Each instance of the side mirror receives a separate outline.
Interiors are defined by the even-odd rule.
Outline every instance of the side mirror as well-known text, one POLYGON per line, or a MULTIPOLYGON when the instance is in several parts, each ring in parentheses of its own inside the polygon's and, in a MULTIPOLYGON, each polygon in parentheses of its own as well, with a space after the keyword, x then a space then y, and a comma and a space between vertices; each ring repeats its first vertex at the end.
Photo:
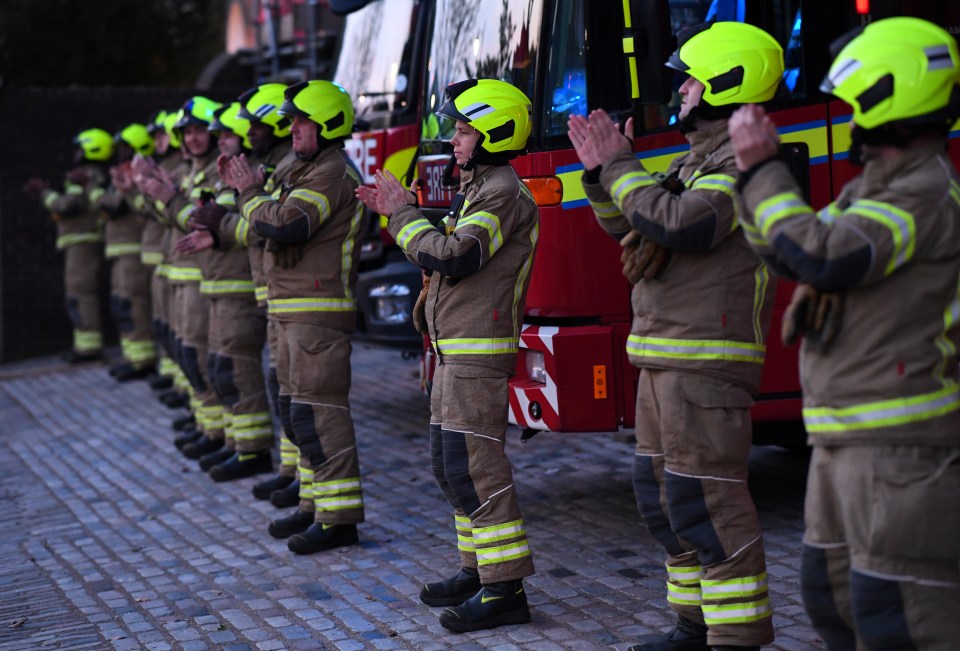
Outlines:
POLYGON ((624 16, 624 55, 627 59, 628 80, 634 102, 640 104, 667 104, 671 98, 672 72, 664 65, 673 51, 674 39, 671 28, 668 0, 631 0, 623 6, 630 14, 624 16))

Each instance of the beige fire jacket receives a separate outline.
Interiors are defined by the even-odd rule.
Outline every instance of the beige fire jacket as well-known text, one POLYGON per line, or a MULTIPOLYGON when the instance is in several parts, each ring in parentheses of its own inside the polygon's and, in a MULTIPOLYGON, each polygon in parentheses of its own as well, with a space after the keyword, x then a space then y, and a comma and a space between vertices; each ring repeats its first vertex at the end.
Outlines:
POLYGON ((960 182, 942 141, 906 149, 892 157, 867 159, 862 175, 849 182, 834 202, 816 213, 807 205, 786 166, 777 160, 760 166, 746 181, 742 190, 746 209, 740 218, 751 245, 776 271, 823 290, 847 292, 841 330, 828 349, 820 353, 805 345, 801 348, 801 375, 804 397, 804 422, 813 442, 824 444, 960 445, 960 390, 958 386, 958 360, 960 305, 960 182))
MULTIPOLYGON (((601 228, 618 238, 632 229, 671 251, 670 260, 659 278, 642 280, 632 289, 633 322, 626 349, 634 366, 695 372, 730 381, 755 396, 759 390, 775 288, 764 265, 755 257, 738 226, 734 186, 738 176, 724 121, 716 121, 686 135, 692 150, 672 161, 666 176, 675 174, 685 189, 677 195, 661 185, 637 160, 632 152, 625 152, 604 163, 597 184, 583 183, 601 228)), ((723 406, 751 406, 747 396, 741 403, 723 406)))
POLYGON ((173 229, 167 253, 166 276, 169 282, 175 284, 202 282, 202 259, 210 252, 204 252, 194 255, 181 254, 175 249, 176 244, 189 230, 187 223, 203 192, 217 193, 215 185, 219 178, 216 166, 217 155, 214 151, 201 158, 196 158, 191 161, 191 167, 183 177, 178 191, 166 205, 167 219, 173 229))
POLYGON ((287 247, 302 247, 302 258, 290 269, 267 264, 268 300, 268 315, 275 320, 315 324, 344 332, 352 332, 356 326, 356 304, 354 292, 357 278, 363 209, 354 191, 361 182, 359 174, 349 162, 342 148, 333 145, 325 149, 312 161, 298 160, 276 198, 263 187, 251 187, 240 193, 238 200, 240 211, 259 235, 287 247))
POLYGON ((95 203, 104 195, 106 183, 106 175, 102 166, 94 163, 87 163, 82 167, 87 173, 88 180, 83 186, 66 180, 62 193, 47 189, 42 196, 42 203, 52 214, 57 224, 56 249, 61 250, 77 244, 102 242, 104 238, 100 214, 94 207, 95 203))
POLYGON ((539 214, 533 197, 510 165, 490 166, 478 165, 475 169, 461 173, 461 191, 464 200, 459 211, 438 229, 412 205, 404 205, 389 218, 388 229, 412 263, 433 272, 426 304, 426 317, 432 344, 441 363, 483 366, 510 374, 514 373, 527 291, 539 233, 539 214))

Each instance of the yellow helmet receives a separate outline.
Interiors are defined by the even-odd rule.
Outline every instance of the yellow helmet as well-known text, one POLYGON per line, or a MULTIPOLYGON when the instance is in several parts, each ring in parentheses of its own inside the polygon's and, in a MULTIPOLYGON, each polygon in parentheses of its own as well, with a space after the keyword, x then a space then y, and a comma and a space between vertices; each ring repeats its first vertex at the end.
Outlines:
POLYGON ((871 129, 893 122, 909 125, 945 123, 960 116, 960 58, 955 38, 940 27, 922 19, 907 17, 896 17, 877 21, 847 34, 830 45, 835 58, 820 89, 845 101, 853 107, 855 124, 865 129, 871 129))
POLYGON ((211 132, 227 131, 241 138, 244 148, 250 149, 251 145, 248 134, 249 134, 250 124, 249 120, 240 115, 241 110, 241 106, 240 102, 233 102, 218 109, 214 112, 214 116, 209 128, 211 132))
POLYGON ((84 158, 90 161, 105 162, 111 159, 113 152, 113 139, 107 131, 97 128, 83 130, 75 137, 73 141, 83 152, 84 158))
POLYGON ((741 22, 714 22, 691 26, 677 33, 678 47, 668 60, 666 66, 688 74, 706 87, 701 99, 713 107, 750 103, 759 103, 771 100, 775 95, 784 71, 783 49, 773 37, 758 27, 741 22))
POLYGON ((354 118, 354 108, 349 94, 340 86, 331 82, 322 80, 313 80, 291 85, 284 90, 284 101, 279 112, 282 116, 307 118, 321 126, 318 135, 327 140, 349 137, 352 130, 354 118))
POLYGON ((240 106, 240 117, 251 122, 258 122, 272 126, 274 135, 278 138, 284 138, 290 134, 290 119, 280 114, 280 109, 284 101, 284 92, 287 87, 280 83, 265 83, 242 94, 238 99, 240 106))
POLYGON ((162 109, 153 113, 148 119, 146 126, 149 133, 152 134, 164 128, 164 122, 168 115, 167 111, 162 109))
POLYGON ((146 156, 150 156, 154 153, 155 143, 146 126, 138 123, 134 123, 125 127, 114 136, 115 142, 125 142, 136 153, 146 156))
POLYGON ((490 154, 509 153, 519 153, 524 150, 531 131, 531 103, 524 93, 510 84, 502 81, 489 79, 469 79, 446 86, 446 100, 436 112, 436 116, 450 120, 467 122, 483 136, 477 147, 490 154))
POLYGON ((181 119, 183 111, 181 109, 167 114, 163 122, 163 127, 169 138, 171 147, 178 150, 182 145, 182 139, 179 131, 176 127, 176 125, 181 119))
POLYGON ((208 127, 212 121, 214 111, 223 105, 219 103, 202 96, 194 96, 186 101, 181 110, 181 114, 175 125, 175 129, 182 129, 190 125, 197 125, 208 127))

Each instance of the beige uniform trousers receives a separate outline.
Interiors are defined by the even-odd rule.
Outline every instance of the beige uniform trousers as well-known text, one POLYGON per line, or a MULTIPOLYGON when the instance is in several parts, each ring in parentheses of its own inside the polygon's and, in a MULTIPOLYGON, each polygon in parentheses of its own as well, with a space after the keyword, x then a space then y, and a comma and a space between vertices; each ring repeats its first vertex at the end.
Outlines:
POLYGON ((81 243, 64 248, 64 285, 67 311, 73 327, 74 341, 74 350, 79 353, 92 354, 100 353, 102 346, 102 338, 100 318, 99 287, 100 272, 103 259, 103 245, 99 243, 81 243))

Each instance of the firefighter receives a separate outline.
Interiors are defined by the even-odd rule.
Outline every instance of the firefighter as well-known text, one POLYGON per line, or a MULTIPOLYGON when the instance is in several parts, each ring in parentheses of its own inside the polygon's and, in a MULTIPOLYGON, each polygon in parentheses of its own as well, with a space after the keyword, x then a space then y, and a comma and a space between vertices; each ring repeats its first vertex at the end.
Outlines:
POLYGON ((813 626, 830 650, 956 649, 960 638, 960 541, 960 395, 956 354, 960 343, 960 181, 947 153, 948 132, 960 113, 960 58, 954 37, 936 25, 917 18, 899 17, 877 21, 848 33, 830 46, 835 58, 821 88, 853 106, 851 160, 863 166, 862 174, 848 183, 834 202, 814 214, 784 163, 777 160, 778 137, 772 121, 757 107, 744 107, 729 120, 745 206, 740 222, 751 244, 776 273, 810 284, 815 290, 845 293, 842 322, 828 347, 804 341, 801 350, 801 377, 804 390, 803 418, 813 447, 807 487, 801 580, 802 596, 813 626))
POLYGON ((776 41, 762 30, 744 23, 720 22, 689 27, 678 33, 678 47, 665 65, 689 76, 680 88, 679 126, 690 144, 690 152, 675 159, 661 181, 634 158, 631 120, 626 121, 625 138, 604 111, 569 118, 570 138, 584 166, 583 185, 601 227, 624 243, 624 272, 632 283, 633 324, 626 347, 631 363, 640 369, 636 405, 636 444, 633 478, 638 510, 649 532, 667 550, 667 602, 679 617, 675 629, 664 635, 649 636, 630 648, 640 651, 758 648, 774 639, 760 524, 747 485, 747 462, 752 435, 749 410, 758 392, 774 290, 766 269, 756 258, 737 225, 733 187, 738 175, 727 133, 727 118, 741 104, 768 101, 775 97, 783 69, 783 53, 776 41))
POLYGON ((110 168, 111 186, 96 204, 96 208, 104 215, 106 244, 105 256, 111 263, 110 284, 111 290, 110 303, 111 313, 119 331, 123 362, 110 369, 110 375, 120 382, 144 378, 156 370, 157 351, 152 331, 150 288, 150 270, 141 262, 142 246, 141 242, 145 223, 143 214, 144 202, 131 177, 131 163, 134 155, 153 156, 154 142, 145 125, 133 122, 115 134, 115 164, 110 168))
POLYGON ((213 138, 208 128, 220 104, 203 96, 195 96, 185 102, 175 126, 192 164, 178 186, 154 164, 140 185, 152 199, 162 202, 166 218, 172 229, 167 266, 167 282, 172 285, 171 322, 172 334, 170 344, 176 351, 178 364, 189 382, 191 408, 202 436, 182 448, 184 455, 192 459, 201 459, 201 468, 208 469, 214 459, 202 458, 221 449, 225 443, 223 407, 217 396, 207 371, 206 361, 208 349, 209 300, 200 293, 201 269, 197 257, 178 253, 175 244, 189 231, 188 222, 204 192, 215 193, 216 171, 216 152, 213 138))
POLYGON ((461 174, 461 191, 449 217, 437 227, 417 210, 414 197, 391 174, 377 171, 377 188, 360 187, 357 194, 377 213, 389 215, 389 231, 413 263, 431 274, 424 301, 419 299, 414 322, 426 323, 438 360, 431 398, 431 467, 442 492, 453 507, 461 567, 452 578, 424 585, 419 598, 430 606, 448 606, 440 614, 440 625, 457 633, 531 621, 522 579, 535 572, 505 448, 508 380, 515 367, 524 302, 539 231, 538 213, 534 199, 507 161, 524 151, 531 129, 529 100, 518 89, 502 81, 469 79, 446 87, 446 100, 436 115, 456 123, 451 143, 461 174))
POLYGON ((254 171, 245 157, 220 158, 220 177, 239 191, 238 208, 258 234, 269 240, 265 250, 270 253, 267 273, 269 318, 276 321, 278 333, 277 373, 280 386, 279 403, 284 426, 299 448, 302 466, 312 472, 311 502, 302 505, 293 516, 272 521, 269 532, 275 537, 289 537, 288 548, 299 555, 358 543, 357 524, 365 519, 354 428, 349 404, 351 335, 356 325, 355 291, 363 210, 353 191, 362 181, 343 150, 343 140, 351 134, 354 113, 350 97, 342 88, 329 82, 314 80, 287 87, 280 113, 292 120, 293 150, 299 158, 277 198, 265 192, 263 174, 254 171))
POLYGON ((62 192, 51 190, 47 179, 31 178, 24 187, 27 192, 40 198, 57 224, 56 249, 65 252, 64 279, 67 312, 73 327, 73 348, 64 358, 72 364, 100 359, 102 350, 99 297, 100 273, 103 257, 103 231, 98 214, 91 206, 103 196, 107 180, 107 164, 113 156, 113 139, 107 131, 97 128, 80 131, 73 141, 77 147, 74 159, 75 166, 67 173, 62 192))
MULTIPOLYGON (((225 409, 226 444, 211 460, 210 476, 216 481, 228 481, 270 471, 273 431, 260 355, 265 343, 266 319, 265 310, 257 305, 246 246, 221 240, 220 224, 236 212, 234 189, 218 180, 216 184, 217 195, 206 198, 193 213, 188 223, 195 230, 177 243, 177 251, 186 255, 211 250, 203 259, 201 293, 210 301, 207 371, 216 392, 225 409)), ((208 130, 216 135, 221 156, 233 157, 249 150, 248 132, 250 123, 239 115, 240 103, 234 102, 217 110, 208 130)))

